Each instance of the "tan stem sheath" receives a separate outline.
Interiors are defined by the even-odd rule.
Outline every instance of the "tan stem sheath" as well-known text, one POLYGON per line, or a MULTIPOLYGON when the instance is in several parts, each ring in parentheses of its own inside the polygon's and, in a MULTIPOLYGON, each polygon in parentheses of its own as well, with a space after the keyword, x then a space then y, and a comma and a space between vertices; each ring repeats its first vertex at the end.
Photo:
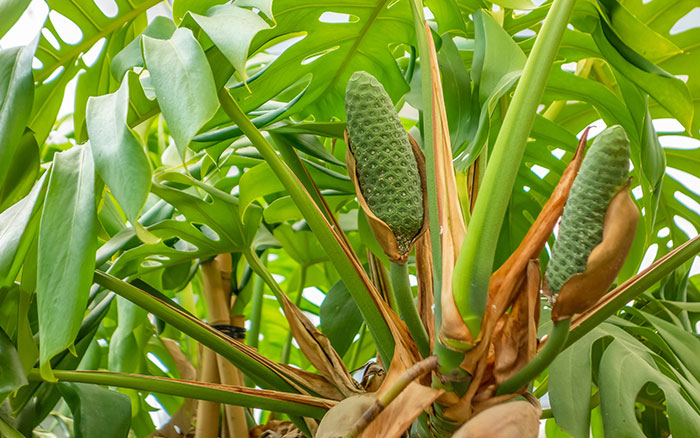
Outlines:
MULTIPOLYGON (((215 325, 219 324, 232 325, 229 309, 229 287, 231 267, 231 259, 230 254, 222 254, 211 260, 201 264, 204 283, 203 289, 205 300, 207 304, 210 324, 215 325)), ((248 434, 244 408, 239 406, 225 405, 224 410, 228 436, 232 438, 245 438, 248 434)), ((216 355, 216 361, 220 384, 243 386, 243 381, 241 372, 223 357, 216 355)), ((239 317, 238 322, 242 325, 239 317)))
MULTIPOLYGON (((197 403, 197 418, 196 423, 195 436, 199 438, 218 438, 220 418, 220 408, 219 403, 201 400, 197 403)), ((216 353, 205 347, 200 348, 200 361, 201 369, 198 381, 210 383, 219 383, 219 378, 216 357, 216 353)))

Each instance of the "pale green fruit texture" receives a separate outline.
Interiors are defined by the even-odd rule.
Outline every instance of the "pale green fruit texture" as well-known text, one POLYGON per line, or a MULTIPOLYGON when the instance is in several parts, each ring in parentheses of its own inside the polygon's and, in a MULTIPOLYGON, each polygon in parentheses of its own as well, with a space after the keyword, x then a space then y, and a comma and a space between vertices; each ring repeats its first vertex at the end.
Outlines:
POLYGON ((405 253, 410 250, 410 243, 422 227, 424 214, 421 182, 417 164, 406 132, 401 123, 390 98, 381 84, 371 75, 365 72, 355 72, 347 83, 345 104, 347 119, 347 129, 351 144, 351 149, 355 159, 360 188, 370 210, 380 219, 387 224, 395 234, 400 252, 405 253))
POLYGON ((572 187, 562 215, 558 236, 552 249, 552 256, 547 268, 545 276, 549 288, 553 295, 557 294, 565 282, 574 275, 585 271, 588 258, 593 248, 601 242, 606 211, 613 196, 628 180, 630 152, 628 139, 623 128, 617 125, 606 129, 597 136, 586 155, 572 187))

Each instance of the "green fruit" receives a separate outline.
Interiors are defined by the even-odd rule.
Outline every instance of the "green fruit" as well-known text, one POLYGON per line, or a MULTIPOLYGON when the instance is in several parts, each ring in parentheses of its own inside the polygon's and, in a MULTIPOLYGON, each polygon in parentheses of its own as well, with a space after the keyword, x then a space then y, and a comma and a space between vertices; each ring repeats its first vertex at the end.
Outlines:
POLYGON ((401 123, 390 98, 381 84, 371 75, 365 72, 355 72, 347 84, 345 104, 347 117, 347 130, 351 145, 351 150, 356 162, 356 170, 362 194, 373 214, 390 227, 396 237, 399 249, 403 253, 410 251, 411 241, 422 228, 424 211, 422 186, 417 163, 408 136, 401 123))
POLYGON ((545 276, 550 291, 554 296, 558 293, 564 283, 574 275, 585 271, 588 258, 593 248, 602 241, 604 220, 610 202, 617 191, 626 183, 628 178, 630 153, 628 140, 623 128, 618 125, 606 129, 597 136, 584 159, 579 172, 571 188, 562 216, 558 236, 552 249, 552 256, 547 268, 545 276))

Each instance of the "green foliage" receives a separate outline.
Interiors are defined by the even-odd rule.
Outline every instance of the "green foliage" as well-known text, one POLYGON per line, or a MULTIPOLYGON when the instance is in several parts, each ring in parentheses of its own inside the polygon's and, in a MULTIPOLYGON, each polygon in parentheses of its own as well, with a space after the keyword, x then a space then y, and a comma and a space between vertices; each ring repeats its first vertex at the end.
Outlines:
POLYGON ((131 414, 131 406, 128 397, 115 391, 105 389, 95 385, 67 382, 61 382, 58 386, 73 414, 74 422, 74 437, 79 438, 86 438, 98 435, 111 438, 118 438, 127 437, 129 432, 128 424, 131 414))
MULTIPOLYGON (((484 283, 517 247, 551 193, 573 153, 577 134, 590 124, 620 125, 629 140, 633 197, 642 213, 631 253, 617 283, 636 275, 647 253, 659 258, 680 247, 700 229, 700 196, 694 184, 700 163, 700 27, 678 28, 696 6, 694 0, 578 0, 552 59, 529 68, 541 74, 529 79, 523 73, 552 2, 445 0, 352 1, 240 0, 234 2, 174 0, 171 16, 149 17, 161 0, 116 0, 117 12, 105 14, 93 0, 48 0, 51 13, 37 39, 25 46, 0 49, 0 433, 30 435, 33 431, 63 437, 72 423, 73 436, 146 436, 153 432, 151 395, 168 416, 178 416, 184 397, 213 399, 281 413, 319 418, 325 408, 152 378, 178 379, 200 366, 199 343, 206 344, 245 371, 250 384, 287 392, 319 393, 304 377, 318 370, 289 335, 289 323, 269 286, 287 295, 328 339, 348 369, 357 369, 380 352, 390 358, 394 342, 365 288, 359 268, 380 279, 389 267, 361 212, 344 164, 345 90, 353 71, 367 71, 391 96, 382 105, 402 109, 399 121, 423 145, 433 145, 433 118, 426 110, 430 72, 424 52, 425 34, 416 35, 413 14, 429 9, 463 211, 467 211, 466 169, 478 162, 477 187, 490 167, 491 188, 478 193, 485 207, 473 213, 468 268, 480 271, 454 280, 458 291, 475 279, 484 283), (230 345, 208 326, 200 263, 223 253, 232 253, 230 292, 238 295, 233 310, 249 321, 256 338, 230 345), (527 103, 531 109, 505 119, 510 108, 524 108, 512 94, 521 81, 543 85, 544 95, 527 103), (81 38, 65 41, 58 13, 77 27, 81 38), (657 121, 670 118, 681 126, 677 130, 657 121), (75 103, 71 111, 59 114, 63 101, 75 103), (503 139, 522 139, 522 158, 517 145, 503 139), (95 280, 122 294, 118 299, 95 280), (87 376, 74 370, 105 370, 87 376), (138 373, 140 377, 107 373, 138 373)), ((637 296, 625 296, 626 307, 584 334, 554 361, 547 381, 538 381, 536 393, 549 393, 553 417, 547 421, 546 436, 700 436, 700 368, 697 361, 700 282, 685 266, 637 296)), ((12 27, 29 3, 23 0, 0 0, 0 37, 12 27)), ((422 220, 422 202, 409 206, 391 200, 422 220)), ((678 265, 694 256, 689 251, 659 268, 678 265)), ((433 252, 440 255, 439 233, 433 233, 433 252)), ((357 146, 352 117, 348 117, 353 146, 357 146)), ((548 250, 539 254, 543 267, 549 262, 548 250)), ((548 248, 559 248, 551 235, 548 248)))

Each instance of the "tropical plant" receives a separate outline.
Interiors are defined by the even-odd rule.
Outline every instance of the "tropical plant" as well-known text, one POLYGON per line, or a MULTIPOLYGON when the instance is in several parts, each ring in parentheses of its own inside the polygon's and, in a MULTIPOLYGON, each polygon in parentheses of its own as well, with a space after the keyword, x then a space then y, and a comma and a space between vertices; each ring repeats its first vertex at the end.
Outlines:
MULTIPOLYGON (((541 417, 547 437, 700 436, 699 283, 689 267, 700 250, 697 174, 700 158, 700 30, 696 3, 690 0, 552 0, 537 4, 527 0, 398 0, 386 1, 210 0, 165 2, 167 16, 152 16, 160 0, 47 0, 50 14, 32 43, 0 50, 0 436, 106 437, 145 436, 314 436, 416 437, 537 436, 541 417), (352 74, 366 71, 387 91, 404 127, 410 135, 401 154, 416 157, 426 221, 397 243, 393 227, 370 210, 355 161, 361 133, 346 132, 345 93, 352 74), (595 211, 605 216, 603 238, 578 255, 583 286, 558 285, 550 302, 539 295, 551 292, 544 276, 558 234, 556 225, 582 161, 591 125, 613 125, 630 143, 632 208, 613 209, 631 190, 616 183, 595 211), (58 116, 63 101, 73 102, 71 114, 58 116), (65 28, 79 29, 80 39, 68 38, 65 28)), ((13 27, 30 1, 0 0, 0 37, 13 27)), ((581 230, 574 219, 558 231, 581 230)), ((580 173, 595 181, 596 166, 580 173)))

